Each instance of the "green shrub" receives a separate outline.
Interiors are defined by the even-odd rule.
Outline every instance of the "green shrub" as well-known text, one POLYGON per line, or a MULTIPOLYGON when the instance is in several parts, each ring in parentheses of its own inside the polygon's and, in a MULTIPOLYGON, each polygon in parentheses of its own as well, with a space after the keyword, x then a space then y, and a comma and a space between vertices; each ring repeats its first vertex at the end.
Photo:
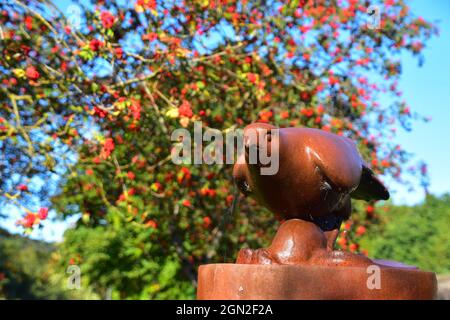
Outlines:
POLYGON ((373 233, 364 241, 364 245, 369 251, 371 257, 395 260, 420 267, 421 269, 433 271, 437 273, 450 273, 450 234, 449 230, 450 216, 450 195, 447 194, 441 197, 428 196, 423 204, 412 206, 393 206, 388 208, 387 212, 383 215, 384 223, 378 232, 373 233))

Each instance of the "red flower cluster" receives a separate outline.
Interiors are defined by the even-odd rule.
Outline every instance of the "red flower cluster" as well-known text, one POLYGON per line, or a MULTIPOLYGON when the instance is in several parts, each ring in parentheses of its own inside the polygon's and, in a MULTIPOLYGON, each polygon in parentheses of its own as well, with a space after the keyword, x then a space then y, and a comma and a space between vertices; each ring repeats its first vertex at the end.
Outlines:
POLYGON ((39 219, 44 220, 47 218, 48 214, 48 208, 40 208, 38 212, 38 215, 39 219))
POLYGON ((365 234, 366 230, 367 229, 363 226, 358 226, 358 228, 356 230, 356 235, 361 236, 365 234))
POLYGON ((113 26, 115 21, 115 17, 108 11, 103 11, 102 13, 101 11, 100 17, 102 24, 105 29, 109 29, 113 26))
POLYGON ((97 51, 104 46, 104 42, 98 39, 92 39, 89 44, 89 46, 91 50, 96 52, 97 51))
POLYGON ((157 228, 157 224, 154 220, 150 220, 146 222, 145 225, 146 227, 155 229, 157 228))
POLYGON ((217 193, 216 190, 208 188, 203 188, 200 190, 200 194, 203 196, 211 197, 215 197, 217 193))
POLYGON ((156 0, 137 0, 136 2, 136 6, 139 6, 144 8, 145 9, 150 9, 152 10, 156 9, 156 0))
POLYGON ((97 115, 101 118, 105 118, 107 116, 107 112, 106 111, 102 109, 97 106, 94 106, 93 110, 93 114, 96 115, 97 115))
POLYGON ((301 114, 307 117, 312 117, 314 114, 314 110, 311 108, 302 108, 300 111, 301 114))
POLYGON ((128 171, 127 174, 128 179, 133 180, 135 179, 135 175, 132 171, 128 171))
POLYGON ((33 18, 30 16, 26 16, 24 20, 26 28, 30 31, 31 29, 32 31, 33 25, 33 18))
POLYGON ((124 53, 123 49, 120 47, 118 47, 114 49, 115 54, 120 60, 123 56, 123 52, 124 53))
POLYGON ((259 121, 265 123, 270 122, 273 116, 273 111, 269 110, 265 111, 261 111, 259 115, 259 121))
POLYGON ((193 116, 193 112, 191 106, 191 105, 187 100, 183 100, 183 101, 179 108, 178 107, 179 114, 180 116, 184 116, 190 118, 193 116))
POLYGON ((328 79, 329 80, 329 84, 332 86, 336 84, 339 84, 339 79, 336 77, 332 75, 330 75, 328 79))
POLYGON ((138 121, 139 119, 140 121, 141 113, 142 110, 140 102, 137 100, 132 100, 132 103, 130 107, 131 112, 134 120, 138 121))
POLYGON ((142 40, 147 40, 151 42, 155 41, 158 37, 157 33, 151 32, 142 36, 142 40))
POLYGON ((191 177, 191 171, 186 167, 182 167, 177 176, 177 180, 179 184, 180 183, 184 181, 190 181, 191 177))
POLYGON ((22 184, 20 185, 16 188, 20 191, 28 191, 28 187, 26 185, 22 184))
POLYGON ((112 152, 114 150, 115 146, 114 142, 112 138, 107 138, 104 143, 101 155, 104 159, 108 158, 112 152))
POLYGON ((234 199, 234 196, 232 195, 228 195, 226 198, 226 203, 229 207, 231 205, 234 199))
POLYGON ((255 84, 257 82, 257 78, 258 78, 256 74, 252 73, 247 73, 247 79, 253 84, 255 84))
POLYGON ((37 225, 42 221, 46 219, 48 215, 48 208, 40 208, 38 212, 36 213, 27 213, 21 220, 17 221, 17 224, 22 226, 25 228, 31 228, 35 225, 37 225))
POLYGON ((34 66, 28 66, 26 69, 26 75, 28 79, 35 81, 40 78, 40 74, 34 66))
POLYGON ((161 183, 157 182, 155 182, 151 185, 151 189, 156 192, 160 192, 163 189, 161 183))
POLYGON ((205 228, 209 228, 212 223, 212 221, 210 217, 207 216, 203 218, 203 227, 205 228))

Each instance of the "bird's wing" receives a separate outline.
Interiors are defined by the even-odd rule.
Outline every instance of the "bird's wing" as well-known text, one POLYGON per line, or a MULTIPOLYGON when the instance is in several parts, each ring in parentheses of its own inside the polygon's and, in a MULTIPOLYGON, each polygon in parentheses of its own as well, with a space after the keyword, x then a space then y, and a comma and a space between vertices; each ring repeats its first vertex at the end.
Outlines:
POLYGON ((390 196, 388 191, 378 178, 374 174, 367 166, 363 165, 361 178, 358 187, 351 193, 351 197, 355 199, 360 199, 368 201, 373 200, 387 200, 390 196))
POLYGON ((360 180, 361 172, 361 167, 363 163, 354 143, 350 139, 333 135, 321 133, 310 147, 314 149, 314 163, 327 180, 336 188, 343 190, 353 191, 357 187, 360 180))

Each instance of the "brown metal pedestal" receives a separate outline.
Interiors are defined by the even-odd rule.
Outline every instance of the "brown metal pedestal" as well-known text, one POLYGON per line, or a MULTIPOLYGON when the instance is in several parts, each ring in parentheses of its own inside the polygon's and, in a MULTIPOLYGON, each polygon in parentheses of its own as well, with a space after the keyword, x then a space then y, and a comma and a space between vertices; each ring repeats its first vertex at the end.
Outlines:
POLYGON ((432 299, 436 297, 437 285, 436 277, 434 273, 401 268, 380 268, 380 288, 368 289, 368 278, 373 274, 364 267, 333 267, 286 265, 258 265, 236 264, 211 264, 200 266, 198 276, 198 285, 197 298, 201 300, 261 300, 342 299, 432 299))

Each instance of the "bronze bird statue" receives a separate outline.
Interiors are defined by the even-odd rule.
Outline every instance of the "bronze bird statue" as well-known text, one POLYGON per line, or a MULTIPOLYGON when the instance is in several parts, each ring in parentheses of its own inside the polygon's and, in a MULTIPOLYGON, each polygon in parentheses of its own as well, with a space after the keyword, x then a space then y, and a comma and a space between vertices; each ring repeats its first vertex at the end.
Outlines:
POLYGON ((369 259, 350 254, 333 251, 334 246, 342 221, 350 217, 351 211, 351 198, 367 200, 388 200, 389 192, 362 160, 354 142, 348 138, 319 129, 303 128, 280 128, 264 123, 253 123, 244 128, 244 141, 245 151, 233 168, 233 177, 236 184, 244 195, 253 197, 275 214, 284 219, 288 219, 280 228, 270 248, 253 251, 249 249, 240 250, 237 263, 278 263, 292 264, 323 259, 336 262, 339 258, 344 265, 352 265, 355 260, 369 263, 369 259), (266 166, 258 161, 252 163, 249 159, 252 150, 262 150, 269 155, 278 152, 278 169, 275 174, 267 175, 261 174, 261 167, 266 166), (314 255, 308 254, 313 251, 314 255))
MULTIPOLYGON (((363 161, 354 143, 350 139, 321 130, 304 128, 277 128, 269 124, 255 123, 244 128, 243 140, 238 139, 239 157, 233 171, 234 180, 240 192, 252 197, 283 219, 269 247, 254 249, 244 248, 239 251, 235 264, 225 263, 203 265, 199 267, 197 298, 202 299, 413 299, 434 299, 437 291, 435 273, 419 271, 416 267, 393 261, 371 259, 363 255, 334 249, 335 241, 342 221, 351 215, 351 199, 377 200, 389 198, 389 193, 363 161)), ((236 194, 231 209, 232 214, 239 200, 236 194)))

